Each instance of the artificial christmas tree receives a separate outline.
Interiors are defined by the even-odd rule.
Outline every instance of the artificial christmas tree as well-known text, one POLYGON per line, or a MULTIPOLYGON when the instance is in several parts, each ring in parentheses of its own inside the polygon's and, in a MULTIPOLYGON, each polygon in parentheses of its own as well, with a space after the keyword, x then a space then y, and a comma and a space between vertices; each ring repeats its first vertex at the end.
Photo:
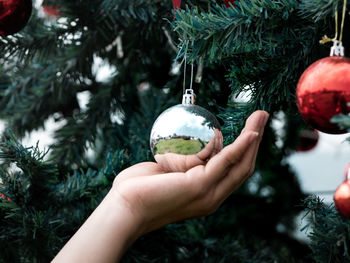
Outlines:
MULTIPOLYGON (((327 55, 329 47, 319 46, 319 37, 333 30, 334 11, 341 6, 339 1, 236 0, 234 8, 227 8, 222 0, 183 1, 174 15, 172 2, 139 0, 77 1, 59 0, 54 3, 60 7, 60 19, 54 24, 48 24, 34 11, 28 25, 17 35, 0 38, 0 117, 9 128, 2 136, 0 147, 2 188, 0 192, 11 200, 0 200, 0 243, 3 251, 0 255, 1 262, 49 262, 95 208, 110 188, 114 178, 123 169, 139 162, 153 159, 149 144, 149 138, 152 125, 160 113, 181 100, 183 77, 172 66, 175 59, 180 64, 186 54, 188 64, 202 65, 201 83, 193 82, 193 88, 197 95, 197 104, 216 114, 221 123, 224 145, 232 142, 240 132, 248 115, 256 109, 269 110, 272 120, 281 110, 286 114, 285 136, 282 146, 277 145, 277 135, 271 124, 266 128, 253 177, 225 201, 216 213, 204 218, 179 222, 148 234, 136 241, 123 258, 124 262, 309 262, 310 249, 290 234, 295 230, 295 218, 303 209, 300 204, 305 195, 301 190, 293 170, 285 161, 289 153, 294 149, 298 131, 305 126, 296 106, 295 91, 299 77, 311 63, 327 55), (35 147, 24 147, 19 139, 29 132, 43 127, 49 118, 63 124, 54 132, 54 142, 47 152, 35 147), (112 69, 108 77, 100 80, 93 68, 99 58, 112 69), (247 104, 232 104, 230 96, 251 90, 251 98, 247 104), (90 95, 85 108, 77 98, 83 93, 90 95)), ((347 260, 344 250, 326 250, 321 254, 312 246, 314 258, 347 260)), ((349 116, 343 115, 331 120, 346 127, 349 116)), ((343 45, 348 48, 350 35, 344 30, 343 45)), ((332 240, 341 239, 344 233, 335 231, 332 240)), ((325 235, 318 235, 315 240, 328 240, 325 235)), ((316 202, 308 200, 309 207, 316 202)), ((345 28, 350 28, 346 19, 345 28)))

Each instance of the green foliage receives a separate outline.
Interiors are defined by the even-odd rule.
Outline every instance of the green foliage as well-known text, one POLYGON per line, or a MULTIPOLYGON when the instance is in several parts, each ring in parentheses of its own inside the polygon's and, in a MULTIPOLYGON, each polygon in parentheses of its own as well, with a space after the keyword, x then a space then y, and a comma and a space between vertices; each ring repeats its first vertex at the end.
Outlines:
POLYGON ((0 262, 49 262, 67 240, 70 235, 75 232, 81 224, 94 209, 106 193, 116 175, 126 164, 124 151, 117 151, 113 153, 108 153, 105 164, 99 171, 90 169, 77 171, 71 174, 60 174, 58 167, 50 161, 46 160, 46 152, 42 152, 36 147, 24 148, 10 133, 6 133, 0 144, 0 160, 2 161, 0 177, 2 181, 0 192, 7 198, 0 201, 0 243, 4 250, 0 255, 0 262))
MULTIPOLYGON (((174 22, 174 28, 182 38, 183 43, 191 47, 187 50, 192 60, 198 57, 203 57, 213 62, 220 61, 224 58, 233 54, 243 54, 252 52, 261 51, 261 55, 264 53, 269 54, 274 53, 277 55, 281 53, 276 50, 280 44, 293 40, 293 44, 295 41, 295 35, 290 32, 290 28, 284 27, 285 23, 296 12, 298 1, 275 1, 267 0, 265 1, 241 1, 237 2, 238 8, 226 8, 220 4, 212 5, 210 12, 203 12, 196 8, 180 11, 176 14, 177 18, 174 22), (285 31, 283 37, 280 34, 279 27, 285 31)), ((281 46, 281 49, 286 48, 281 46)))
MULTIPOLYGON (((319 46, 319 41, 323 35, 334 33, 334 12, 336 5, 340 10, 342 1, 290 1, 252 0, 250 1, 237 1, 237 8, 225 8, 221 3, 213 4, 209 11, 204 11, 199 8, 187 8, 176 13, 176 20, 172 22, 173 29, 177 32, 180 41, 178 45, 182 56, 187 53, 190 61, 199 61, 199 59, 212 63, 224 63, 230 69, 228 77, 233 93, 238 94, 246 89, 253 93, 246 115, 256 109, 264 109, 272 112, 291 109, 295 103, 295 88, 299 77, 308 65, 317 59, 327 55, 327 48, 319 46)), ((349 43, 349 34, 343 38, 345 43, 349 43)))
POLYGON ((350 128, 350 116, 344 115, 338 115, 340 116, 336 116, 332 118, 332 122, 335 123, 337 123, 340 127, 345 128, 350 128))
POLYGON ((224 123, 222 126, 222 131, 224 139, 224 145, 227 145, 235 140, 240 133, 242 128, 244 125, 245 121, 245 117, 250 113, 252 113, 251 106, 250 104, 242 103, 229 103, 227 108, 224 108, 220 109, 220 114, 219 112, 218 116, 224 123))
POLYGON ((305 228, 310 228, 310 232, 308 234, 311 241, 310 246, 313 252, 312 256, 316 263, 332 262, 333 263, 350 262, 350 256, 349 252, 350 246, 350 221, 339 214, 333 204, 329 205, 325 204, 318 197, 312 196, 304 200, 307 208, 307 213, 310 223, 305 228))
MULTIPOLYGON (((339 116, 334 116, 331 120, 332 123, 334 123, 338 124, 341 129, 348 129, 346 130, 350 131, 350 116, 344 115, 337 115, 339 116)), ((346 140, 350 142, 350 137, 346 140)))
MULTIPOLYGON (((4 183, 0 191, 6 198, 0 201, 0 262, 48 262, 78 228, 105 195, 119 171, 135 163, 152 160, 149 144, 149 133, 156 117, 165 109, 180 102, 183 76, 179 73, 171 73, 174 60, 180 61, 187 54, 187 63, 194 63, 196 72, 200 63, 204 66, 201 83, 193 83, 198 104, 217 114, 222 124, 225 144, 232 142, 239 134, 248 115, 256 109, 267 109, 273 119, 281 110, 286 114, 282 147, 277 145, 277 135, 269 123, 262 143, 254 176, 226 201, 216 213, 206 218, 191 220, 174 224, 139 239, 123 258, 125 262, 311 262, 304 257, 311 251, 289 235, 295 230, 294 219, 302 209, 298 204, 305 197, 292 170, 285 162, 286 156, 293 151, 298 130, 304 126, 295 106, 295 86, 300 75, 311 62, 328 54, 329 47, 319 46, 318 42, 324 34, 334 34, 334 10, 341 7, 341 0, 305 0, 299 1, 239 0, 236 8, 225 8, 222 1, 210 0, 183 0, 182 9, 173 14, 171 1, 127 0, 56 0, 48 0, 46 4, 54 4, 59 7, 60 17, 55 22, 43 17, 35 9, 28 25, 18 34, 0 38, 0 117, 12 131, 4 133, 0 146, 0 177, 4 183), (37 147, 23 147, 19 139, 46 124, 50 118, 63 124, 54 131, 54 141, 48 151, 43 152, 37 147), (101 80, 92 68, 98 58, 113 69, 109 77, 101 80), (243 91, 250 91, 252 95, 248 103, 236 103, 233 99, 243 91), (89 96, 87 106, 82 106, 77 98, 83 92, 89 96)), ((338 248, 331 251, 325 249, 317 258, 342 258, 342 251, 338 248)), ((333 240, 341 235, 337 227, 328 229, 333 240)), ((315 243, 328 237, 323 234, 313 236, 315 243)), ((349 46, 350 35, 345 31, 343 44, 349 46)), ((347 123, 345 115, 339 122, 347 123)), ((189 86, 189 76, 184 86, 189 86)))

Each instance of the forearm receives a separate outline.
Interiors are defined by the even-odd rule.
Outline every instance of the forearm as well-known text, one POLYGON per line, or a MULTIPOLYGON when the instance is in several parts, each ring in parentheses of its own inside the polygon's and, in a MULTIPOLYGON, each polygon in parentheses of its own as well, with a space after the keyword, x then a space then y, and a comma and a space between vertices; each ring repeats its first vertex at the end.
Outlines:
POLYGON ((75 262, 96 262, 103 263, 119 261, 125 251, 138 237, 141 233, 140 227, 140 223, 127 207, 122 199, 114 192, 110 191, 98 207, 68 242, 54 259, 53 262, 62 262, 66 263, 75 262))

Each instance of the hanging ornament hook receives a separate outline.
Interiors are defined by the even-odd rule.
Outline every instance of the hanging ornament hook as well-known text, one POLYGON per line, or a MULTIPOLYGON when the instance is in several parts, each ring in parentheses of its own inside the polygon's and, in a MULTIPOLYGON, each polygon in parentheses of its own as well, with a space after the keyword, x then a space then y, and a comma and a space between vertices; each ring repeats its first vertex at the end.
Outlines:
POLYGON ((195 102, 195 98, 196 96, 193 90, 194 89, 186 89, 185 94, 183 96, 182 104, 185 105, 193 105, 195 102))
POLYGON ((335 37, 332 39, 331 39, 325 35, 319 42, 321 43, 319 44, 324 44, 331 41, 333 42, 333 46, 331 47, 330 56, 344 56, 344 48, 342 44, 342 39, 343 35, 344 27, 346 12, 347 0, 344 0, 342 14, 342 20, 341 24, 339 40, 337 40, 338 36, 338 11, 335 12, 335 37))
POLYGON ((186 55, 185 53, 184 62, 184 69, 183 84, 183 94, 185 94, 186 82, 186 72, 187 64, 186 59, 186 55))
POLYGON ((347 1, 348 0, 344 0, 342 13, 342 17, 341 28, 339 40, 340 42, 342 41, 343 33, 344 26, 346 13, 347 1))
POLYGON ((333 42, 333 46, 331 47, 330 56, 344 56, 344 48, 341 41, 335 40, 333 42))
POLYGON ((182 105, 193 105, 195 102, 195 98, 196 96, 194 92, 192 87, 193 81, 193 69, 194 67, 192 63, 191 68, 191 76, 190 89, 186 89, 183 95, 182 105))
POLYGON ((193 81, 194 69, 194 65, 192 62, 191 67, 191 72, 190 87, 189 89, 185 89, 185 85, 186 85, 185 81, 186 71, 186 55, 185 53, 184 64, 184 74, 183 91, 183 95, 182 104, 185 105, 193 105, 195 102, 195 98, 196 96, 193 90, 193 81))

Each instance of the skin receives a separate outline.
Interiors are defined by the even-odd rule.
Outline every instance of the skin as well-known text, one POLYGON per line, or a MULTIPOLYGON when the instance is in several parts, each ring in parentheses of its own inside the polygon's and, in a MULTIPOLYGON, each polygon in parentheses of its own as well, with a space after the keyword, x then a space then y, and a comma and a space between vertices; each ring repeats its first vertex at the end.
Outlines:
POLYGON ((265 111, 256 111, 247 119, 245 127, 240 135, 236 140, 210 159, 197 161, 187 167, 185 172, 173 170, 180 166, 175 165, 164 168, 157 163, 147 162, 137 164, 124 170, 115 178, 112 188, 101 203, 81 227, 62 249, 52 262, 118 262, 127 248, 140 236, 168 224, 186 219, 205 216, 215 212, 225 199, 253 174, 258 150, 268 116, 265 111))
POLYGON ((164 172, 185 172, 194 167, 198 165, 204 165, 207 161, 209 159, 222 150, 223 140, 222 134, 219 130, 215 129, 214 132, 215 135, 205 147, 205 148, 196 154, 188 155, 184 155, 172 153, 159 154, 155 155, 155 159, 162 167, 164 172))

